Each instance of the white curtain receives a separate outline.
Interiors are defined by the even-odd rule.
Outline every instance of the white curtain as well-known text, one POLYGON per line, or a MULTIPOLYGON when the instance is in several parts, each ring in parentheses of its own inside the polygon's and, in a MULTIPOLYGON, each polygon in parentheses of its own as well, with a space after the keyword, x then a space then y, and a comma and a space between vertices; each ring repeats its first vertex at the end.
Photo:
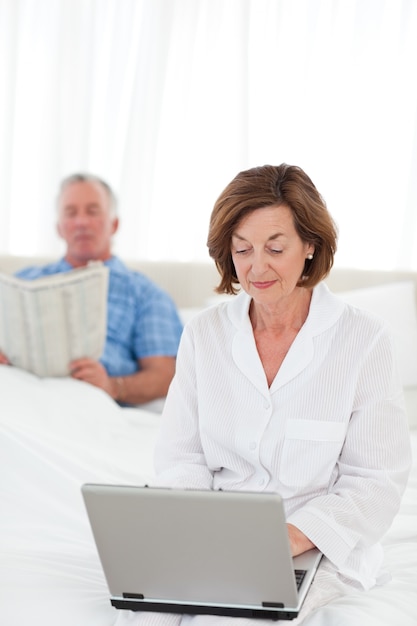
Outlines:
POLYGON ((303 167, 323 194, 340 230, 338 266, 417 269, 417 0, 0 0, 0 253, 59 255, 63 249, 55 232, 54 201, 60 178, 81 169, 107 178, 119 198, 121 226, 115 241, 115 251, 125 258, 207 260, 206 239, 210 211, 219 193, 237 172, 259 164, 288 162, 303 167))

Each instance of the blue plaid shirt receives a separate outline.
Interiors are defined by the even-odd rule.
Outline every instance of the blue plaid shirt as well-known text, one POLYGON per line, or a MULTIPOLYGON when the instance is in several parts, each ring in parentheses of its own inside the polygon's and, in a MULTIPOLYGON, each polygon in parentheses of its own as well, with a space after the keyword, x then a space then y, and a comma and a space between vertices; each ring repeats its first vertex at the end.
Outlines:
MULTIPOLYGON (((113 256, 104 263, 109 269, 109 279, 107 321, 107 334, 105 348, 100 360, 110 376, 121 376, 131 374, 139 370, 138 359, 151 356, 176 356, 182 329, 182 325, 175 304, 168 294, 143 274, 128 269, 118 258, 113 256)), ((19 271, 16 275, 21 278, 32 280, 40 277, 69 271, 74 269, 64 258, 57 262, 41 267, 30 267, 19 271)))

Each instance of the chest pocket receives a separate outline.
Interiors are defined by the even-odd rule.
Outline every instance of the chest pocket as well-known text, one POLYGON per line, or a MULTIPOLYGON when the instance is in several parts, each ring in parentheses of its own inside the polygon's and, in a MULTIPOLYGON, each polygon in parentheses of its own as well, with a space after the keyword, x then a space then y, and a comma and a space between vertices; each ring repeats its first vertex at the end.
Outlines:
POLYGON ((312 420, 291 420, 287 422, 280 464, 280 480, 282 487, 282 495, 286 497, 297 494, 301 494, 325 488, 328 484, 344 442, 346 427, 346 423, 312 420))

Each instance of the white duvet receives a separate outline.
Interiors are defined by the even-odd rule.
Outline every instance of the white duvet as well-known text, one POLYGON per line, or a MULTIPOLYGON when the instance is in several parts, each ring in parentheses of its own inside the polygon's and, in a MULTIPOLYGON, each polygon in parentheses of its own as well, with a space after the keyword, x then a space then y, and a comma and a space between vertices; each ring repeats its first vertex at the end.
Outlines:
MULTIPOLYGON (((85 383, 68 379, 39 379, 16 368, 0 365, 0 626, 114 626, 117 613, 111 605, 81 496, 80 487, 85 481, 144 484, 152 476, 152 453, 160 418, 157 414, 137 409, 121 409, 103 392, 85 383)), ((399 514, 384 540, 386 565, 393 579, 384 586, 336 600, 317 612, 311 623, 315 626, 417 626, 417 432, 412 432, 415 463, 399 514)))

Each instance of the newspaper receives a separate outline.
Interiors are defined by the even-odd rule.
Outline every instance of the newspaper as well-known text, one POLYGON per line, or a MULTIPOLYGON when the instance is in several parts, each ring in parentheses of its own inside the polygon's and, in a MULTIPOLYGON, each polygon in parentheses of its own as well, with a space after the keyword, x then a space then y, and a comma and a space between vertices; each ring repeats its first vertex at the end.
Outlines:
POLYGON ((6 355, 11 364, 31 372, 40 377, 58 377, 69 375, 69 361, 86 356, 97 360, 101 355, 105 344, 107 319, 107 298, 109 269, 100 262, 94 262, 85 267, 33 280, 27 280, 0 273, 0 351, 6 355))

